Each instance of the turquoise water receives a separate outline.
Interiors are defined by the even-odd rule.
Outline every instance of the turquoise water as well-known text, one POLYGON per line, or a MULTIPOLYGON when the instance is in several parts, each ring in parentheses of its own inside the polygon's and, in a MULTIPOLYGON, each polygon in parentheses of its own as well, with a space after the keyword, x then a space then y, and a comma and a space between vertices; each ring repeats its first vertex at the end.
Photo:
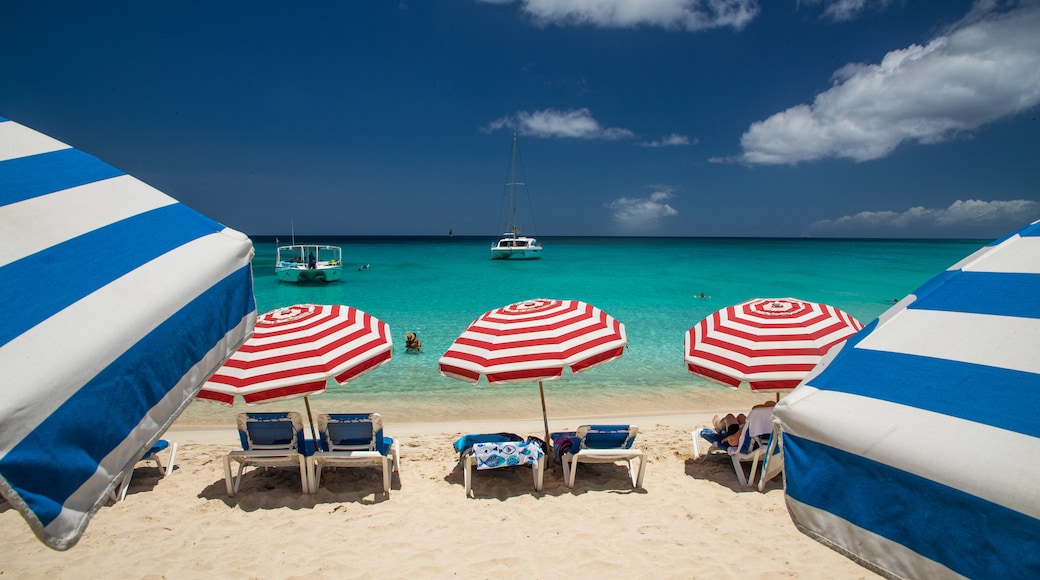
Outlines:
MULTIPOLYGON (((273 274, 275 240, 255 240, 254 282, 258 313, 297 303, 344 303, 363 310, 389 323, 397 348, 391 362, 344 386, 332 385, 327 393, 309 399, 320 410, 378 410, 389 420, 404 421, 540 417, 541 409, 536 385, 474 386, 438 375, 437 360, 457 336, 480 314, 496 307, 531 298, 579 299, 594 304, 625 324, 631 349, 620 359, 576 376, 566 371, 562 380, 546 383, 546 404, 564 414, 615 414, 693 409, 725 390, 687 373, 682 353, 684 331, 715 310, 755 297, 793 297, 832 304, 867 323, 920 285, 990 240, 865 240, 613 238, 543 238, 544 256, 539 261, 490 261, 491 238, 437 238, 346 238, 296 239, 301 243, 319 242, 342 245, 346 270, 341 281, 324 285, 281 284, 273 274), (416 332, 424 344, 421 355, 405 354, 403 344, 406 331, 416 332)), ((229 408, 195 401, 184 415, 188 422, 229 424, 244 405, 229 408)), ((294 408, 303 404, 291 401, 256 408, 294 408)))

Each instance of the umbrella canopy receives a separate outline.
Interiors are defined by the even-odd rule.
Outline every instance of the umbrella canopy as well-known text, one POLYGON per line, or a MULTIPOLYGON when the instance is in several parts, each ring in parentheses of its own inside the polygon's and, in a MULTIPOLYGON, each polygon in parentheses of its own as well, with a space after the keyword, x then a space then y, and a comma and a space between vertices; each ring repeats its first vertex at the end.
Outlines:
POLYGON ((687 331, 685 335, 685 361, 690 372, 735 389, 744 383, 754 391, 768 392, 793 389, 815 366, 831 348, 847 339, 864 326, 849 314, 833 306, 791 298, 757 298, 718 310, 687 331))
POLYGON ((1040 552, 1035 547, 1040 531, 1040 281, 1040 221, 973 254, 909 295, 826 359, 806 381, 777 405, 774 416, 783 433, 787 507, 799 529, 874 569, 895 577, 950 577, 991 578, 1040 576, 1040 552))
POLYGON ((327 378, 333 378, 342 385, 389 361, 393 352, 393 344, 388 324, 358 309, 343 305, 324 305, 302 304, 274 310, 257 317, 254 333, 203 386, 198 395, 200 399, 231 405, 236 395, 241 395, 247 404, 264 403, 312 395, 326 391, 327 378))
MULTIPOLYGON (((577 300, 535 299, 508 305, 485 313, 478 318, 460 335, 439 360, 439 369, 442 375, 474 383, 483 376, 492 384, 538 382, 541 390, 541 381, 561 378, 564 367, 578 373, 620 357, 628 343, 624 325, 598 308, 577 300)), ((548 441, 548 429, 543 390, 542 407, 548 441)))
POLYGON ((0 493, 22 513, 37 536, 51 548, 66 549, 77 543, 92 514, 109 499, 109 492, 191 401, 202 382, 251 334, 255 316, 250 265, 252 245, 248 238, 195 212, 157 190, 87 154, 9 120, 0 117, 0 304, 7 306, 0 330, 0 493))

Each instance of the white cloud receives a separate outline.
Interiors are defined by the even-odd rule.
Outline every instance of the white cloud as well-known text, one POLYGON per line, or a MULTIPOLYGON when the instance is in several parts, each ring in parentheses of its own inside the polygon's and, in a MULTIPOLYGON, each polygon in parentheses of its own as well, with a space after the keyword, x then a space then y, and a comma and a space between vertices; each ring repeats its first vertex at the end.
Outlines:
POLYGON ((678 215, 678 211, 665 202, 673 197, 674 188, 669 186, 653 186, 656 190, 649 197, 639 198, 620 197, 604 205, 614 211, 613 216, 616 223, 628 233, 648 233, 653 230, 662 218, 678 215))
POLYGON ((811 105, 801 104, 751 125, 741 138, 743 154, 734 160, 754 164, 792 164, 831 157, 867 161, 887 156, 901 143, 911 141, 928 144, 951 139, 991 122, 1029 110, 1040 102, 1040 7, 1035 1, 1026 5, 1018 4, 1010 12, 996 12, 991 2, 984 11, 981 4, 960 24, 923 46, 915 45, 888 53, 878 65, 850 64, 834 73, 834 87, 818 95, 811 105))
POLYGON ((550 109, 535 112, 519 111, 513 116, 503 117, 492 122, 484 129, 488 132, 511 127, 516 123, 521 134, 547 138, 561 137, 569 138, 615 140, 633 138, 633 132, 627 129, 602 127, 592 116, 587 108, 565 111, 550 109))
MULTIPOLYGON (((662 138, 663 139, 648 141, 639 143, 640 146, 649 147, 684 146, 691 143, 689 136, 673 133, 662 138)), ((697 143, 695 139, 693 143, 697 143)))
MULTIPOLYGON (((518 0, 522 10, 531 16, 541 25, 588 25, 605 28, 627 28, 639 26, 657 26, 665 28, 692 31, 726 27, 740 30, 758 15, 759 9, 758 0, 518 0)), ((489 3, 500 4, 509 3, 508 0, 481 0, 489 3)))
POLYGON ((938 209, 916 206, 902 212, 890 211, 865 211, 832 220, 820 220, 809 227, 810 235, 845 237, 926 237, 997 238, 1040 218, 1040 202, 1033 200, 988 201, 978 200, 958 200, 946 208, 938 209))
POLYGON ((868 9, 876 6, 880 10, 888 6, 892 0, 801 0, 808 4, 814 5, 821 4, 825 5, 823 16, 830 20, 841 22, 853 20, 868 9))

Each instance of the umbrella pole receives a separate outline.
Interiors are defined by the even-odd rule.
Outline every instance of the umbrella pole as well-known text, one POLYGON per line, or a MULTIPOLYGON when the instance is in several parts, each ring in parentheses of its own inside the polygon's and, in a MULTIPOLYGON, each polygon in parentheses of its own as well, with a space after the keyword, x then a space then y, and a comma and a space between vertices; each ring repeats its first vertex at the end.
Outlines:
POLYGON ((539 387, 541 399, 542 408, 543 412, 543 421, 544 425, 545 435, 546 448, 548 449, 551 443, 549 436, 546 407, 545 402, 544 395, 544 391, 542 381, 539 381, 539 387))
POLYGON ((318 438, 317 438, 315 426, 309 401, 309 397, 304 397, 307 414, 313 441, 314 441, 314 451, 318 451, 318 438))

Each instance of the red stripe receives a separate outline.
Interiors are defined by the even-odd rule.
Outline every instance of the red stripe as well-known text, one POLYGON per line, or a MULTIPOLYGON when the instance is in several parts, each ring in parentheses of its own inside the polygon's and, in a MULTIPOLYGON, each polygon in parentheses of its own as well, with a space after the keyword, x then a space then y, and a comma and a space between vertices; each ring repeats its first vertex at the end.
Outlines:
POLYGON ((324 380, 319 382, 312 382, 275 389, 270 389, 255 393, 243 395, 243 398, 247 404, 256 404, 281 399, 312 395, 324 392, 326 387, 326 383, 324 380))
POLYGON ((694 364, 689 364, 688 367, 690 373, 697 374, 721 383, 733 388, 739 388, 740 380, 734 378, 694 364))
POLYGON ((342 385, 390 360, 392 354, 390 351, 386 351, 346 370, 340 374, 335 376, 335 380, 342 385))
POLYGON ((439 369, 441 373, 449 376, 474 383, 478 382, 480 377, 480 373, 476 373, 467 369, 443 363, 439 363, 439 369))
POLYGON ((488 373, 486 375, 489 383, 496 384, 515 382, 531 382, 539 380, 551 380, 560 378, 562 375, 562 367, 558 367, 552 368, 545 367, 537 369, 526 369, 513 371, 488 373))
POLYGON ((234 398, 235 397, 232 395, 204 389, 199 391, 195 398, 197 398, 229 406, 233 406, 234 398))
POLYGON ((756 381, 748 382, 752 391, 766 391, 787 390, 794 389, 801 381, 797 379, 793 380, 756 381))

